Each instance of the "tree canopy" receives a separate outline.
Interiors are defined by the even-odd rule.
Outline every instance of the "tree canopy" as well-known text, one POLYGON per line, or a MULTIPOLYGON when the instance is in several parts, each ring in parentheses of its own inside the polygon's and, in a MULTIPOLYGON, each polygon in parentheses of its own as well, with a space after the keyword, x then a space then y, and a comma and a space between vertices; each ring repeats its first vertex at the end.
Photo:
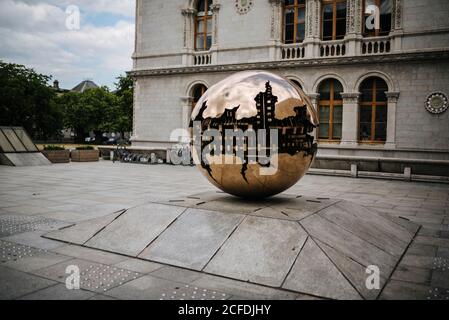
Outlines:
POLYGON ((11 126, 23 126, 34 138, 41 139, 46 139, 52 136, 60 134, 62 127, 62 115, 61 110, 55 102, 56 93, 47 84, 51 77, 37 73, 33 70, 21 65, 8 63, 0 62, 0 125, 11 126))
POLYGON ((36 139, 43 140, 60 135, 63 128, 70 128, 76 132, 78 140, 82 140, 88 132, 93 131, 97 134, 105 132, 130 132, 132 128, 133 98, 133 80, 126 76, 118 76, 116 85, 116 91, 112 92, 106 87, 90 89, 81 93, 69 92, 58 96, 53 88, 48 86, 51 77, 37 73, 33 70, 20 65, 0 62, 0 121, 0 125, 22 126, 36 139))

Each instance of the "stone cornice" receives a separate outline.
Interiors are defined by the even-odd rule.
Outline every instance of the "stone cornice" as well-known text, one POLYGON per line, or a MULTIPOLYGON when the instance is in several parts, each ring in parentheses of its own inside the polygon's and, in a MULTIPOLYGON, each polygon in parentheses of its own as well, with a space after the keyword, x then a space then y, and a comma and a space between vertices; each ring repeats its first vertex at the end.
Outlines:
POLYGON ((215 72, 234 72, 246 70, 273 69, 283 69, 299 67, 316 67, 342 65, 365 64, 377 63, 375 64, 405 62, 431 60, 449 60, 449 49, 443 51, 419 52, 370 56, 363 56, 327 58, 304 59, 292 61, 274 61, 234 64, 185 67, 177 67, 137 70, 129 71, 128 75, 135 78, 149 76, 204 73, 215 72))

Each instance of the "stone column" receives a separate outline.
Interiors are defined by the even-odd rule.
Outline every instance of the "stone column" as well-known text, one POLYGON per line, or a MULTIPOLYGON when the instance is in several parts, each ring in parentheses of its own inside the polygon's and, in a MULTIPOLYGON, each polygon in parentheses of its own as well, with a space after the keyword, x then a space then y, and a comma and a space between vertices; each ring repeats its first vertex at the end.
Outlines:
POLYGON ((282 9, 284 1, 282 0, 269 0, 271 8, 270 27, 270 39, 269 43, 270 47, 269 52, 270 60, 275 61, 279 60, 281 56, 280 50, 282 43, 282 34, 283 30, 282 19, 282 9))
POLYGON ((392 148, 392 149, 396 148, 396 114, 397 104, 399 96, 399 92, 387 92, 386 94, 388 99, 387 114, 387 137, 385 145, 386 148, 392 148))
POLYGON ((340 145, 345 146, 356 146, 358 143, 358 130, 359 108, 358 104, 360 95, 357 91, 356 93, 342 93, 343 102, 342 139, 340 145))
POLYGON ((196 9, 188 8, 181 11, 184 18, 184 24, 183 43, 183 47, 182 64, 186 66, 193 65, 194 37, 194 18, 196 14, 196 9))
POLYGON ((305 58, 315 58, 319 57, 320 32, 321 28, 320 24, 321 22, 321 0, 306 0, 306 22, 305 31, 306 33, 304 42, 305 50, 305 58))
POLYGON ((141 96, 140 82, 138 79, 134 79, 134 83, 133 104, 133 125, 131 139, 130 137, 131 142, 137 140, 138 140, 139 137, 138 132, 142 129, 138 127, 137 119, 139 118, 140 114, 137 113, 140 113, 140 101, 139 96, 141 96))
POLYGON ((182 123, 180 127, 181 128, 185 131, 185 136, 182 137, 181 141, 188 141, 190 138, 190 132, 189 125, 192 111, 193 97, 187 96, 185 97, 181 97, 182 109, 182 123))
POLYGON ((344 37, 348 40, 347 47, 347 56, 355 56, 360 55, 361 50, 362 32, 362 25, 361 25, 363 6, 360 0, 347 0, 347 10, 346 33, 346 37, 344 37))
POLYGON ((403 7, 402 0, 394 0, 394 4, 392 18, 392 29, 390 33, 390 35, 392 39, 392 51, 395 52, 400 52, 402 51, 402 47, 403 27, 403 7))
MULTIPOLYGON (((309 94, 306 94, 310 99, 316 112, 318 112, 318 105, 320 94, 318 93, 313 93, 309 94)), ((316 127, 311 134, 316 139, 318 139, 317 134, 317 132, 316 127)))
POLYGON ((218 49, 218 45, 219 37, 218 39, 219 18, 219 13, 221 6, 220 4, 212 4, 211 8, 212 14, 212 29, 213 27, 212 36, 212 44, 211 48, 212 56, 212 64, 216 64, 218 63, 217 59, 218 57, 217 53, 218 49))

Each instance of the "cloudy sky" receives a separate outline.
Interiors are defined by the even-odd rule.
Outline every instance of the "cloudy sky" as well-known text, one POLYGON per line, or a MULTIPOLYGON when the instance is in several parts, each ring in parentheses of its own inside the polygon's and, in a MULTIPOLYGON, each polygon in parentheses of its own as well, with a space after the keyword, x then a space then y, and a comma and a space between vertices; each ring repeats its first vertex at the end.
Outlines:
POLYGON ((112 88, 116 77, 131 69, 132 63, 131 57, 134 44, 134 0, 0 0, 0 60, 22 64, 32 68, 41 73, 53 76, 53 79, 59 79, 61 87, 70 89, 80 82, 85 79, 92 79, 99 85, 106 85, 112 88), (75 12, 71 6, 76 6, 80 12, 80 23, 77 29, 75 12))

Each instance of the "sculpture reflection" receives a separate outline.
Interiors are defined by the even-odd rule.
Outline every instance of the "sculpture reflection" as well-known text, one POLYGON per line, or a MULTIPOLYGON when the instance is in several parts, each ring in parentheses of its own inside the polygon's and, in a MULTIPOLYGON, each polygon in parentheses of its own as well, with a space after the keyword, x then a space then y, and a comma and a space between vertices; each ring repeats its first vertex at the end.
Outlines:
POLYGON ((282 77, 263 71, 240 72, 211 87, 201 98, 192 112, 191 125, 193 129, 193 155, 201 171, 215 186, 228 193, 242 197, 261 198, 274 195, 283 191, 295 184, 308 170, 315 156, 317 146, 311 133, 318 123, 315 111, 310 101, 301 89, 282 77))

